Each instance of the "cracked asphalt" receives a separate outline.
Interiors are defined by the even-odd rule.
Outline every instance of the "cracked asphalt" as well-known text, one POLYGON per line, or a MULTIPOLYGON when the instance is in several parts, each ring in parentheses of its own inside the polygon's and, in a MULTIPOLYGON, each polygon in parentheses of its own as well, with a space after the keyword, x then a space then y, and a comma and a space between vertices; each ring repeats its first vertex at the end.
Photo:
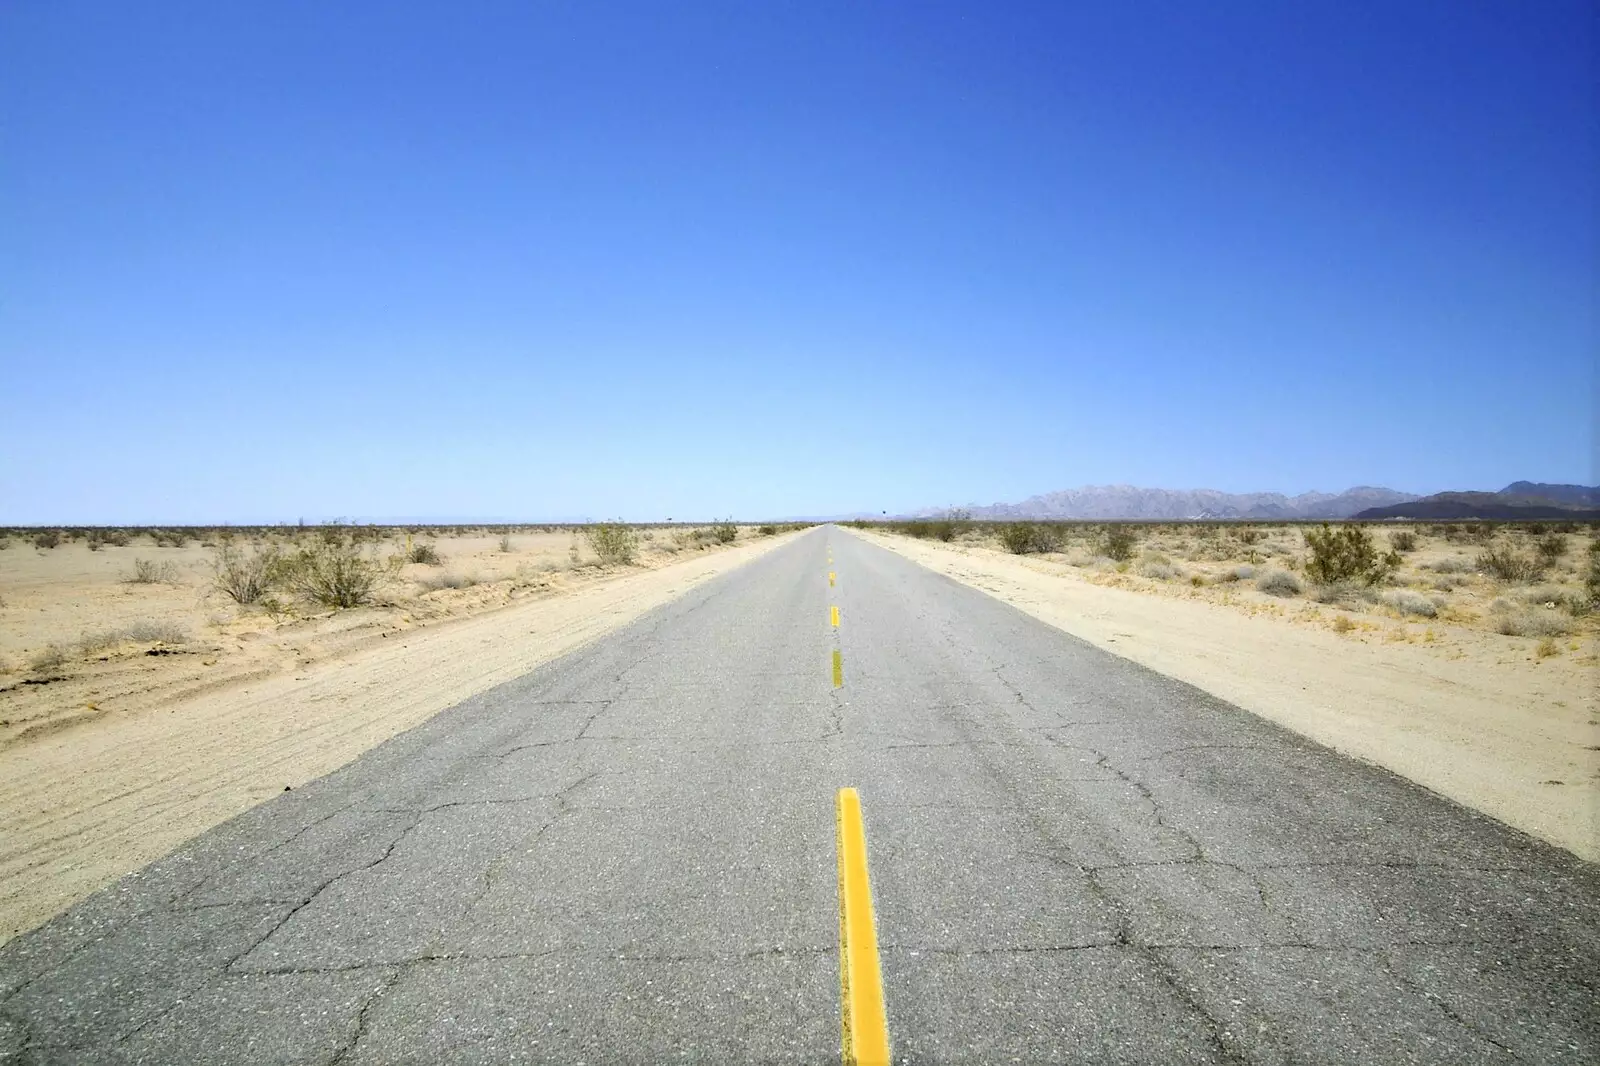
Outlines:
POLYGON ((826 526, 572 654, 442 714, 332 774, 228 822, 0 950, 0 1061, 11 1063, 837 1062, 839 1050, 834 791, 852 785, 862 794, 894 1057, 905 1062, 1591 1063, 1600 1057, 1600 876, 1592 866, 1366 764, 1342 757, 1189 687, 1097 650, 994 600, 826 526), (832 687, 831 652, 842 649, 844 686, 832 687))

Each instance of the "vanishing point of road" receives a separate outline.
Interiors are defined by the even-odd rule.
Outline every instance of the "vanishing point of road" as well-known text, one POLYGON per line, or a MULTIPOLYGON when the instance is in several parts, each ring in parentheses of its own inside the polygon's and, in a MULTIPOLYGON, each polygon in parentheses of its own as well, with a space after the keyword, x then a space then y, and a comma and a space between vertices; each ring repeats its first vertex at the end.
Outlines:
POLYGON ((841 1054, 841 788, 859 795, 887 1038, 898 1063, 1589 1063, 1600 1061, 1600 870, 1372 766, 1336 754, 1201 692, 1108 654, 834 527, 821 527, 564 658, 442 713, 336 772, 229 821, 0 950, 0 1063, 377 1063, 838 1062, 841 1054))

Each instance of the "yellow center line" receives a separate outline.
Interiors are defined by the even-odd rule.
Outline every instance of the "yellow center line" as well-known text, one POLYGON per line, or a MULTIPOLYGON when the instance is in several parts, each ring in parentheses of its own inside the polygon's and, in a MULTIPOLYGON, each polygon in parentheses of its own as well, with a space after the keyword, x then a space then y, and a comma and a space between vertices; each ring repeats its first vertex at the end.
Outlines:
POLYGON ((836 582, 836 572, 830 571, 828 575, 829 585, 830 587, 834 587, 836 582))
POLYGON ((852 788, 843 788, 837 795, 837 839, 840 903, 840 968, 842 1017, 842 1059, 845 1066, 888 1066, 891 1059, 867 861, 865 836, 858 793, 852 788))
POLYGON ((843 681, 842 654, 840 649, 834 649, 832 653, 832 672, 833 684, 835 688, 842 687, 843 681))
POLYGON ((839 609, 837 605, 830 606, 830 614, 831 624, 834 628, 839 626, 839 609))

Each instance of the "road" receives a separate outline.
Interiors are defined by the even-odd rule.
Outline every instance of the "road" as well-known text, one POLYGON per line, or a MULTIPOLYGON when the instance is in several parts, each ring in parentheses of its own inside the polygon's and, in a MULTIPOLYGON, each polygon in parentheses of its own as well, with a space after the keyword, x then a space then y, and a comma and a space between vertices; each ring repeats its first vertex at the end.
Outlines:
POLYGON ((567 657, 443 713, 331 775, 253 809, 0 950, 0 1062, 158 1063, 837 1062, 840 1054, 839 894, 834 815, 840 787, 860 793, 889 1032, 896 1062, 1600 1062, 1600 875, 1596 868, 1373 767, 1337 755, 1191 688, 1107 654, 836 528, 824 526, 567 657))

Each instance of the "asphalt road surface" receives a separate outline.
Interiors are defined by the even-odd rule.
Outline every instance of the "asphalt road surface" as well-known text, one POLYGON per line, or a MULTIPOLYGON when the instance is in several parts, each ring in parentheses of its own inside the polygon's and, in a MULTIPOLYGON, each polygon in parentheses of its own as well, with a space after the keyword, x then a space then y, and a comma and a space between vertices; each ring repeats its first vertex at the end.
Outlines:
POLYGON ((1600 1062, 1600 876, 1596 868, 1375 768, 1337 755, 1191 688, 1107 654, 835 528, 820 528, 569 656, 446 712, 331 775, 240 816, 0 950, 0 1061, 156 1063, 838 1062, 840 1047, 835 791, 851 785, 861 794, 893 1057, 904 1062, 1600 1062))

